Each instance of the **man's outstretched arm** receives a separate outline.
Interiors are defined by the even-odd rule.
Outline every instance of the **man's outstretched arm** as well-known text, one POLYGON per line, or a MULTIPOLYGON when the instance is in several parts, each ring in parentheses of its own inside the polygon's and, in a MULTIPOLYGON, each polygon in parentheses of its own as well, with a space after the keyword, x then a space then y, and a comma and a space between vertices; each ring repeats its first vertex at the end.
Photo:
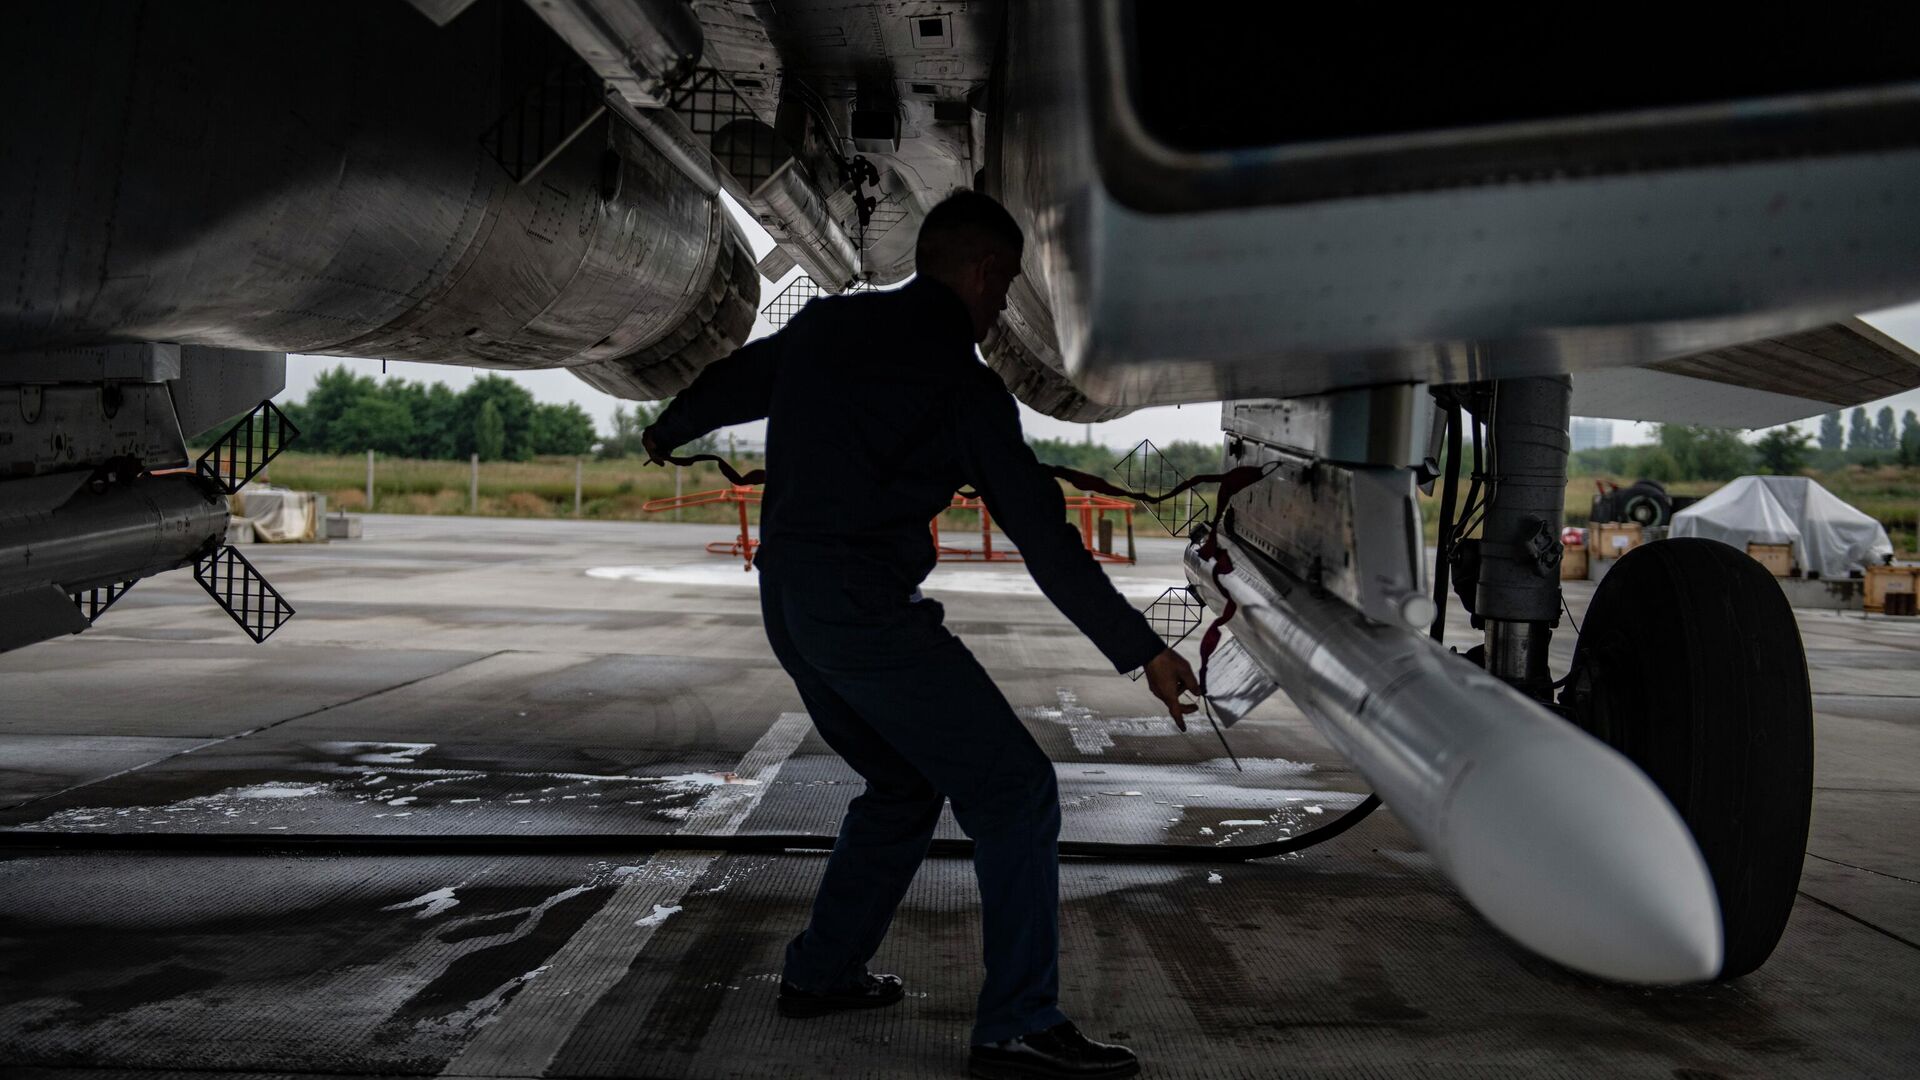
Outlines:
POLYGON ((980 389, 960 395, 954 421, 968 478, 983 497, 991 513, 1017 545, 1029 571, 1045 595, 1123 672, 1144 666, 1150 689, 1184 730, 1183 715, 1196 707, 1179 701, 1182 691, 1200 692, 1198 681, 1186 661, 1166 645, 1140 612, 1122 597, 1084 546, 1080 533, 1065 520, 1065 499, 1056 481, 1039 463, 1025 442, 1011 394, 983 383, 980 389))
POLYGON ((701 371, 690 386, 673 398, 664 412, 643 432, 643 444, 656 462, 665 454, 720 427, 762 419, 769 413, 775 368, 789 330, 748 343, 701 371))

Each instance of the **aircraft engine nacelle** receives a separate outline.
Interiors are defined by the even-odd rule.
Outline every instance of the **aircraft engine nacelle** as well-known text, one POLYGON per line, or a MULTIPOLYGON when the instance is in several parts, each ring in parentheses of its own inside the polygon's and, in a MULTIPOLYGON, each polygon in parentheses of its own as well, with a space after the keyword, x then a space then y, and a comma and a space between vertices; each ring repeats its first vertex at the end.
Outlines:
POLYGON ((15 106, 0 144, 0 276, 23 285, 0 292, 0 351, 140 341, 430 361, 503 368, 570 366, 600 387, 640 399, 670 395, 748 334, 759 287, 751 253, 723 205, 605 111, 603 85, 525 4, 486 0, 439 28, 406 3, 261 5, 188 2, 140 8, 105 2, 24 5, 11 11, 0 59, 0 83, 15 106))

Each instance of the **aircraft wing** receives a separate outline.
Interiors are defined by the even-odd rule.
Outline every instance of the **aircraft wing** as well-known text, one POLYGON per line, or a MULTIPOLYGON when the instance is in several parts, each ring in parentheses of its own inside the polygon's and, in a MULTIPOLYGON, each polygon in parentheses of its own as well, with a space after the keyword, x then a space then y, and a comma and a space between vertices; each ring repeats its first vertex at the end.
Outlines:
POLYGON ((1577 415, 1742 428, 1767 427, 1862 404, 1920 386, 1920 353, 1858 318, 1814 329, 1685 355, 1644 367, 1629 367, 1583 372, 1573 378, 1573 410, 1577 415))

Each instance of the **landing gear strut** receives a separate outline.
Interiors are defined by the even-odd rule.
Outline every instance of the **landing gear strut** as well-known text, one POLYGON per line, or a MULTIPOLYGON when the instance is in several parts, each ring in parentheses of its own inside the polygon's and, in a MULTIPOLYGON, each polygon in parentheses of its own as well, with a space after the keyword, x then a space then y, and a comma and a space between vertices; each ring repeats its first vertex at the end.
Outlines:
POLYGON ((1653 779, 1686 821, 1713 875, 1725 935, 1722 980, 1750 973, 1763 963, 1779 940, 1796 895, 1811 806, 1812 716, 1804 653, 1792 611, 1771 574, 1740 550, 1713 541, 1673 538, 1630 551, 1606 574, 1590 604, 1567 680, 1555 685, 1547 666, 1548 648, 1562 605, 1558 568, 1568 453, 1569 381, 1563 377, 1502 380, 1464 393, 1468 408, 1480 413, 1489 433, 1475 488, 1485 490, 1483 527, 1476 558, 1454 563, 1477 573, 1477 585, 1463 590, 1485 635, 1483 662, 1489 672, 1546 703, 1563 684, 1558 706, 1574 723, 1627 756, 1653 779))
POLYGON ((1563 377, 1506 380, 1494 384, 1489 400, 1490 428, 1487 506, 1479 549, 1479 576, 1474 611, 1485 621, 1487 670, 1532 696, 1544 699, 1551 694, 1547 650, 1561 611, 1559 576, 1564 499, 1568 468, 1570 379, 1563 377))

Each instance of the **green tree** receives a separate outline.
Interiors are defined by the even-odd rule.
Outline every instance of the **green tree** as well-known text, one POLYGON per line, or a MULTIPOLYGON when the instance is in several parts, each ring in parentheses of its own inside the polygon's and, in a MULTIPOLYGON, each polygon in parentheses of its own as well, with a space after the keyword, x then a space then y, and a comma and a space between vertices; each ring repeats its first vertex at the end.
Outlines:
POLYGON ((1844 448, 1844 434, 1841 414, 1837 411, 1824 415, 1821 421, 1818 444, 1822 450, 1837 451, 1844 448))
MULTIPOLYGON (((461 424, 463 409, 460 396, 444 383, 436 382, 425 390, 416 418, 415 455, 430 459, 450 459, 458 457, 466 437, 461 424)), ((470 420, 465 429, 471 431, 470 420)))
POLYGON ((1761 465, 1768 474, 1784 476, 1796 475, 1805 467, 1809 449, 1808 444, 1809 436, 1796 430, 1790 426, 1783 426, 1769 430, 1759 439, 1754 448, 1761 465))
MULTIPOLYGON (((1577 451, 1570 457, 1570 475, 1591 475, 1624 476, 1635 471, 1634 458, 1644 449, 1630 444, 1577 451)), ((1463 458, 1470 460, 1470 452, 1463 452, 1463 458)))
MULTIPOLYGON (((300 433, 294 446, 298 450, 312 450, 317 449, 309 433, 311 422, 304 402, 290 401, 276 401, 275 403, 286 417, 300 433)), ((189 439, 189 445, 195 447, 207 446, 232 426, 230 421, 215 425, 209 430, 189 439)))
POLYGON ((327 430, 333 453, 357 453, 369 449, 394 456, 410 456, 413 452, 414 430, 412 414, 402 402, 373 393, 353 402, 349 408, 332 422, 327 430))
POLYGON ((343 419, 363 402, 377 397, 378 386, 371 377, 355 374, 345 364, 319 373, 312 388, 297 412, 302 434, 302 449, 334 454, 357 453, 369 448, 366 444, 357 442, 367 431, 366 425, 344 426, 343 419))
POLYGON ((597 436, 591 417, 578 405, 570 402, 563 404, 537 403, 533 412, 529 439, 534 454, 555 454, 572 455, 591 452, 597 436))
POLYGON ((408 418, 406 425, 407 431, 404 447, 390 451, 409 457, 422 458, 434 456, 422 448, 421 426, 428 392, 426 384, 411 382, 395 377, 385 381, 379 386, 376 399, 385 405, 404 410, 408 418))
POLYGON ((1656 445, 1640 448, 1634 459, 1634 468, 1630 471, 1638 477, 1666 483, 1682 479, 1683 470, 1673 453, 1664 447, 1656 445))
POLYGON ((1753 449, 1741 439, 1738 433, 1730 429, 1674 424, 1663 424, 1658 427, 1657 442, 1670 455, 1679 474, 1672 479, 1694 479, 1727 480, 1749 471, 1753 462, 1753 449))
POLYGON ((1864 451, 1873 449, 1874 445, 1873 429, 1865 407, 1856 407, 1850 414, 1848 449, 1855 451, 1864 451))
POLYGON ((1105 477, 1109 469, 1123 454, 1104 445, 1066 439, 1030 439, 1028 444, 1042 464, 1063 466, 1105 477))
POLYGON ((529 390, 504 376, 488 374, 478 379, 459 394, 459 418, 454 430, 467 432, 466 444, 455 446, 455 457, 479 451, 484 459, 490 457, 477 441, 481 425, 480 416, 487 404, 493 405, 503 432, 502 448, 492 459, 530 460, 534 454, 531 433, 535 402, 529 390))
POLYGON ((1899 442, 1895 427, 1895 413, 1891 406, 1884 406, 1878 411, 1875 429, 1875 448, 1881 450, 1894 450, 1898 448, 1899 442))
POLYGON ((1920 416, 1916 416, 1915 411, 1910 409, 1904 413, 1900 441, 1899 462, 1904 465, 1920 465, 1920 416))
POLYGON ((603 459, 645 457, 642 436, 645 428, 656 420, 661 408, 649 408, 647 403, 634 403, 632 410, 616 404, 612 419, 612 432, 600 443, 597 453, 603 459))
POLYGON ((490 461, 498 460, 504 457, 507 444, 507 428, 500 409, 494 400, 487 399, 482 402, 475 418, 473 439, 474 453, 478 454, 481 460, 490 461))

